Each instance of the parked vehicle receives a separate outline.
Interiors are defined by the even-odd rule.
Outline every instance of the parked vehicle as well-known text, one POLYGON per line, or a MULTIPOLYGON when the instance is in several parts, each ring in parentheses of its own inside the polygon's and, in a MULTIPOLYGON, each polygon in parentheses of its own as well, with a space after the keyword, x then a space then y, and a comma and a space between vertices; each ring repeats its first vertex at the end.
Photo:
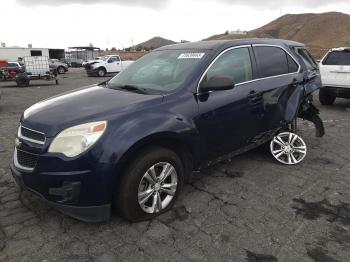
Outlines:
POLYGON ((64 63, 57 59, 49 59, 49 65, 50 69, 56 70, 58 74, 65 74, 68 70, 68 64, 64 63))
POLYGON ((350 47, 343 47, 339 48, 335 48, 330 50, 321 61, 319 66, 322 78, 322 87, 319 93, 319 98, 320 102, 324 105, 332 105, 337 97, 342 98, 350 98, 350 47))
POLYGON ((17 62, 9 62, 2 60, 0 62, 0 80, 5 81, 11 80, 15 80, 16 76, 24 72, 24 67, 23 67, 17 62))
POLYGON ((19 63, 19 62, 14 61, 11 61, 7 62, 8 66, 19 72, 23 72, 24 70, 24 66, 19 63))
POLYGON ((121 59, 119 55, 110 55, 102 57, 101 56, 101 60, 98 60, 88 64, 85 66, 88 76, 97 76, 102 77, 109 73, 119 73, 133 63, 135 61, 124 61, 121 59))
POLYGON ((84 61, 82 64, 83 67, 85 67, 89 64, 93 63, 97 61, 100 61, 104 58, 102 57, 96 57, 96 58, 92 60, 84 61))
POLYGON ((322 122, 318 115, 318 110, 312 105, 311 96, 321 85, 318 67, 308 67, 311 56, 302 56, 301 53, 308 53, 303 44, 280 40, 209 41, 166 46, 150 52, 110 80, 95 86, 80 89, 37 103, 25 111, 20 121, 11 168, 13 176, 21 187, 28 189, 48 203, 76 218, 86 221, 108 220, 112 204, 123 217, 131 221, 150 219, 170 209, 179 195, 184 182, 190 180, 192 172, 208 165, 255 148, 268 142, 273 156, 281 163, 292 165, 300 163, 306 157, 307 145, 297 133, 297 117, 315 122, 318 137, 324 134, 322 122))
POLYGON ((20 67, 14 62, 0 61, 0 81, 16 81, 18 87, 28 87, 31 80, 37 80, 41 79, 49 81, 53 80, 58 85, 58 81, 56 77, 57 74, 53 71, 50 70, 49 66, 49 62, 47 57, 37 56, 31 57, 33 56, 29 56, 23 58, 24 65, 20 67))

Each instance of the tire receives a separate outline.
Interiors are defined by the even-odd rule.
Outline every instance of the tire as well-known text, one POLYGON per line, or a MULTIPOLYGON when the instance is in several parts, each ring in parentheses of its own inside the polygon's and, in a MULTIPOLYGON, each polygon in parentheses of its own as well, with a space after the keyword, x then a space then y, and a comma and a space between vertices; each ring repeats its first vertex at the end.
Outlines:
POLYGON ((66 72, 64 67, 60 66, 57 68, 58 75, 59 74, 64 74, 66 72))
POLYGON ((30 82, 30 79, 27 77, 23 75, 21 75, 16 78, 16 82, 18 87, 28 87, 30 82))
POLYGON ((184 169, 180 158, 172 151, 168 149, 160 147, 151 147, 139 153, 128 166, 121 179, 118 180, 115 189, 113 204, 117 209, 122 217, 132 222, 147 220, 151 219, 169 210, 174 204, 182 188, 184 180, 184 169), (156 167, 152 170, 158 174, 160 178, 160 172, 166 170, 172 170, 163 183, 158 182, 155 184, 150 183, 152 175, 151 167, 156 167), (163 191, 165 188, 171 188, 171 195, 163 191), (148 195, 148 197, 139 198, 141 194, 148 195), (161 165, 168 165, 172 166, 167 169, 161 165), (149 178, 145 178, 147 173, 149 178), (145 201, 144 204, 140 202, 145 201), (177 179, 175 181, 175 175, 177 179), (174 187, 176 183, 176 189, 174 187), (157 201, 159 198, 161 201, 157 201))
POLYGON ((104 77, 106 74, 106 70, 103 68, 99 68, 97 72, 97 75, 100 77, 104 77))
POLYGON ((322 89, 320 89, 319 94, 319 100, 322 105, 332 105, 334 102, 336 98, 335 96, 331 95, 326 91, 322 89))

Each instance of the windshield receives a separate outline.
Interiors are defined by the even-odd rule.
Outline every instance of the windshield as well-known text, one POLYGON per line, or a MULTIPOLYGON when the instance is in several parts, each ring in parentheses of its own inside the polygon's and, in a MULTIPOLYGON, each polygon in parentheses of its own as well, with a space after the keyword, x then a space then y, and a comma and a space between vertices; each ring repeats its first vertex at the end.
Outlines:
MULTIPOLYGON (((106 56, 102 56, 104 57, 101 57, 97 60, 102 60, 105 61, 110 57, 106 56)), ((98 59, 94 59, 96 60, 98 59)))
POLYGON ((164 92, 170 92, 180 87, 180 86, 187 78, 191 74, 205 54, 204 52, 194 52, 182 50, 164 50, 162 51, 155 51, 148 54, 138 60, 116 76, 108 83, 109 88, 125 86, 136 86, 145 90, 150 90, 164 92))

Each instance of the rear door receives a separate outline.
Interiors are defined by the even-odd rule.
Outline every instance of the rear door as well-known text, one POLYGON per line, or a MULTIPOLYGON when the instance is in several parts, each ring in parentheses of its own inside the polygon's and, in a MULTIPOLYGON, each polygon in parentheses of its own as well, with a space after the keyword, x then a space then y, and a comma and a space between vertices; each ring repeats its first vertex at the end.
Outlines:
POLYGON ((343 49, 345 50, 333 51, 329 52, 326 56, 321 62, 321 71, 323 86, 347 87, 350 87, 350 49, 343 49))
POLYGON ((302 76, 303 75, 299 74, 300 68, 299 64, 294 59, 287 51, 286 49, 279 46, 263 45, 254 45, 254 52, 256 59, 259 76, 259 91, 261 94, 263 101, 263 132, 269 133, 281 127, 283 123, 290 121, 294 118, 297 109, 299 105, 300 98, 303 93, 302 76))

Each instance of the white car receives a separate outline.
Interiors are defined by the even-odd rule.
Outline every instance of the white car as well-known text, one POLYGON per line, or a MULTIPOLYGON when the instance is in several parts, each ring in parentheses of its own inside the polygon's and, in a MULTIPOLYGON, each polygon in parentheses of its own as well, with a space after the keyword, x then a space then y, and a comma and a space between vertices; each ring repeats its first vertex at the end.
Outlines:
POLYGON ((340 48, 335 48, 330 50, 321 61, 319 65, 321 75, 322 79, 322 87, 319 93, 319 99, 322 105, 332 105, 337 97, 342 98, 350 98, 350 47, 342 47, 340 48))
POLYGON ((84 61, 82 64, 83 67, 87 66, 87 65, 95 62, 98 61, 102 60, 103 57, 96 57, 92 60, 84 61))
POLYGON ((97 76, 102 77, 106 75, 108 73, 118 73, 120 72, 133 63, 135 61, 123 61, 119 55, 110 55, 100 58, 102 59, 88 64, 88 65, 85 66, 86 71, 89 76, 97 76))

